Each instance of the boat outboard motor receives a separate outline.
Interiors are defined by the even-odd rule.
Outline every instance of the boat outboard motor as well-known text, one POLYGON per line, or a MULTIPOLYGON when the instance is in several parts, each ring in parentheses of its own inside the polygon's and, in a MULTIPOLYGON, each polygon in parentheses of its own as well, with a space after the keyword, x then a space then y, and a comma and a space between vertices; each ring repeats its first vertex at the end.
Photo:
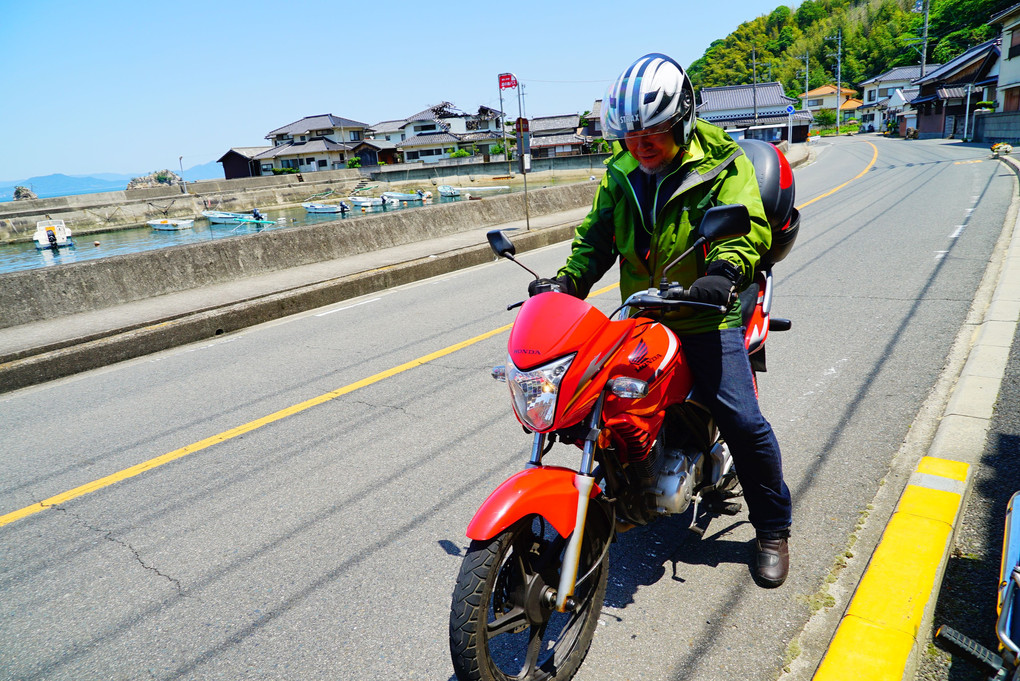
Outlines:
POLYGON ((252 212, 254 219, 259 220, 264 220, 263 216, 257 208, 254 208, 252 212))
POLYGON ((51 229, 47 229, 46 233, 49 244, 49 248, 57 251, 58 245, 57 236, 56 238, 55 230, 51 229))

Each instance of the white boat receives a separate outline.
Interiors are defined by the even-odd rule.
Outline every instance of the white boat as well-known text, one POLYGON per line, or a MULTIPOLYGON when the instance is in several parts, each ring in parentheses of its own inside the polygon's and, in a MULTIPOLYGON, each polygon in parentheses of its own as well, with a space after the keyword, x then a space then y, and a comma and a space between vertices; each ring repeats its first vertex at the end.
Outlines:
POLYGON ((458 187, 452 188, 461 191, 480 192, 487 191, 509 190, 511 186, 472 186, 470 187, 458 187))
POLYGON ((147 222, 153 229, 163 231, 174 231, 192 228, 194 223, 194 219, 179 220, 181 219, 156 219, 147 222))
POLYGON ((348 212, 351 207, 342 201, 338 204, 305 203, 301 204, 308 213, 330 213, 334 214, 338 213, 342 214, 348 212))
POLYGON ((203 211, 202 216, 208 219, 210 223, 229 224, 233 224, 238 223, 247 218, 251 217, 250 214, 228 212, 222 211, 203 211))
POLYGON ((51 249, 55 250, 62 247, 74 247, 71 230, 66 227, 63 220, 47 220, 37 222, 37 228, 33 237, 37 250, 51 249))
POLYGON ((365 207, 378 206, 382 205, 384 201, 381 197, 365 197, 351 196, 347 199, 356 207, 365 207))
POLYGON ((384 192, 381 195, 383 199, 393 202, 420 201, 428 200, 432 198, 431 192, 427 191, 418 190, 414 193, 384 192))
POLYGON ((457 197, 461 195, 461 189, 448 185, 439 185, 438 190, 441 197, 457 197))

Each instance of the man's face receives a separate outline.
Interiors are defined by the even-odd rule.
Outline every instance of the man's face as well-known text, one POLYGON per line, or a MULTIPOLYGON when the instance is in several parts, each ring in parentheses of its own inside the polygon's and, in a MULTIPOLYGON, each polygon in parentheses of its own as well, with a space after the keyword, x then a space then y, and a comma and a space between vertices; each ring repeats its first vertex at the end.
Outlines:
POLYGON ((667 122, 636 133, 628 133, 625 137, 628 150, 640 163, 642 170, 648 173, 654 173, 663 169, 671 163, 681 149, 674 139, 671 125, 667 122))

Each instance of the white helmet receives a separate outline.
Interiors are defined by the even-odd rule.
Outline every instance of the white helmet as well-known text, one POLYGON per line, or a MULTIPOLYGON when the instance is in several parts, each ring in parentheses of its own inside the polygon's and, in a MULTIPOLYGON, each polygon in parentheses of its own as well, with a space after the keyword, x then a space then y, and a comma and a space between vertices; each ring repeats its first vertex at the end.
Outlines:
POLYGON ((626 134, 641 131, 667 122, 671 123, 677 144, 686 146, 693 135, 696 117, 693 87, 687 75, 679 64, 668 56, 656 52, 641 57, 625 70, 609 88, 601 106, 601 123, 604 139, 623 139, 626 134))

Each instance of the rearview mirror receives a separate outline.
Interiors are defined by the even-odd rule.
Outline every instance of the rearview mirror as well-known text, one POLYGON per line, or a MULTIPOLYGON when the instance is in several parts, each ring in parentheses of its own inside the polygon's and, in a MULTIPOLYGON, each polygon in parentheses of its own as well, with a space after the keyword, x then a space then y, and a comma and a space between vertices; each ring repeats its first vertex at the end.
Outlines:
POLYGON ((747 235, 750 230, 750 219, 747 207, 742 204, 731 204, 710 208, 704 215, 698 229, 699 233, 708 241, 717 241, 747 235))
POLYGON ((516 253, 514 244, 499 230, 492 230, 487 233, 486 237, 492 251, 499 257, 508 257, 512 258, 516 253))

